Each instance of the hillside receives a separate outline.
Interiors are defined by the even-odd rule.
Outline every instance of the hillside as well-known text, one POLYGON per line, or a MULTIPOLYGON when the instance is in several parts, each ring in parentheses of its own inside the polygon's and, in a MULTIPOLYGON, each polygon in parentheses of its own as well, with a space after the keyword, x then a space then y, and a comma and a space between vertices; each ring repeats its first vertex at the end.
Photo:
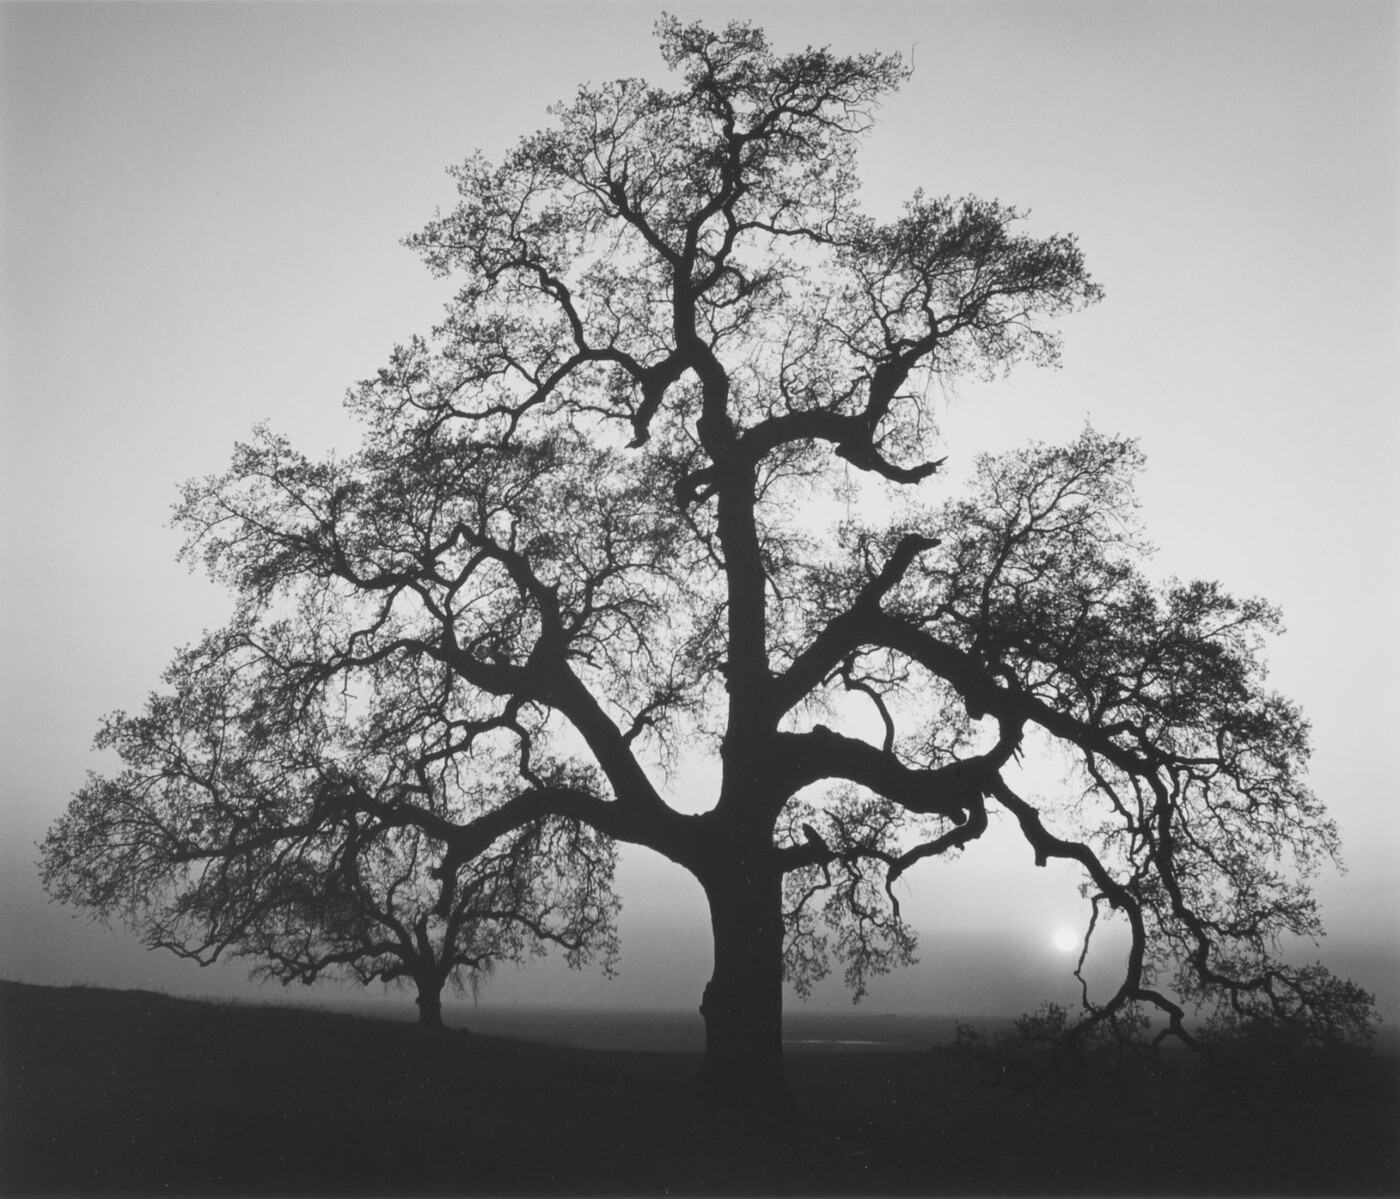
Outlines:
POLYGON ((789 1057, 789 1074, 804 1115, 764 1127, 726 1125, 699 1110, 686 1083, 697 1065, 693 1054, 563 1049, 472 1033, 429 1033, 407 1024, 296 1009, 204 1003, 144 992, 0 984, 0 1191, 6 1194, 236 1195, 543 1194, 1397 1193, 1400 1072, 1389 1054, 1351 1062, 1207 1070, 1177 1054, 1167 1068, 1121 1076, 1070 1071, 1038 1087, 971 1063, 946 1048, 894 1053, 801 1053, 789 1057))

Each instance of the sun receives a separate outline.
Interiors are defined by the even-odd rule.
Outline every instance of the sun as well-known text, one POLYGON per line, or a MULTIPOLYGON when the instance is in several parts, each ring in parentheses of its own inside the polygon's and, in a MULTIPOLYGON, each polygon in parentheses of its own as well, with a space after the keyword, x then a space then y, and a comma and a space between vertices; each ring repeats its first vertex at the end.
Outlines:
POLYGON ((1074 929, 1067 926, 1061 926, 1054 931, 1052 938, 1052 942, 1055 948, 1062 952, 1071 952, 1080 946, 1081 942, 1080 936, 1074 929))

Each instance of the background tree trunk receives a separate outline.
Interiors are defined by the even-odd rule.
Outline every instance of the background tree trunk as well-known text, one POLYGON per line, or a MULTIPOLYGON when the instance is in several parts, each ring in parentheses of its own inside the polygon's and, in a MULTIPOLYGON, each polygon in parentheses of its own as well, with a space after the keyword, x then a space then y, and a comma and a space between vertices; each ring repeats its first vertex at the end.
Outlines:
POLYGON ((775 863, 750 860, 730 860, 702 879, 709 901, 714 939, 714 969, 700 1005, 706 1028, 706 1045, 700 1079, 703 1091, 715 1102, 727 1108, 784 1109, 790 1104, 782 1056, 782 875, 775 863))

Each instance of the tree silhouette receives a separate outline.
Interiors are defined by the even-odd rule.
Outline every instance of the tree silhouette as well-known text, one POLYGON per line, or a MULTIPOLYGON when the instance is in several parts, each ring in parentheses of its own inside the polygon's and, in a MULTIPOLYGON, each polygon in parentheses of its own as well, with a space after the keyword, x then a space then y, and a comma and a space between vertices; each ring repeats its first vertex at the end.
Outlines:
MULTIPOLYGON (((489 780, 469 813, 449 817, 410 788, 339 798, 359 818, 424 832, 442 849, 435 876, 450 879, 509 832, 551 816, 660 853, 693 873, 708 899, 714 938, 702 1080, 715 1096, 749 1104, 783 1098, 780 1019, 784 976, 804 988, 839 959, 854 989, 913 954, 891 886, 917 861, 959 850, 985 832, 993 806, 1013 816, 1036 858, 1079 862, 1097 922, 1111 915, 1132 934, 1120 983, 1106 999, 1086 998, 1080 1036, 1134 1004, 1153 1004, 1183 1039, 1189 1006, 1216 1002, 1335 1030, 1364 1017, 1370 997, 1320 970, 1281 962, 1279 940, 1320 931, 1305 877, 1337 853, 1337 831, 1302 780, 1308 730, 1296 707, 1265 689, 1259 651, 1277 616, 1210 583, 1149 584, 1133 519, 1134 443, 1087 430, 1072 444, 980 459, 969 495, 937 505, 934 393, 952 378, 1057 361, 1056 319, 1100 298, 1073 237, 1028 235, 1016 210, 993 201, 914 196, 892 221, 861 213, 854 153, 877 102, 905 77, 896 56, 773 53, 760 30, 738 22, 718 32, 664 18, 660 52, 680 81, 671 91, 630 79, 582 90, 495 166, 476 156, 454 171, 460 200, 411 241, 432 271, 458 284, 440 327, 404 346, 348 399, 366 430, 357 454, 316 462, 262 429, 223 475, 188 485, 180 512, 192 555, 238 595, 238 619, 217 660, 257 661, 286 696, 277 718, 361 689, 429 696, 458 768, 489 780), (689 815, 666 800, 667 768, 692 751, 715 757, 721 778, 707 811, 689 815), (1072 764, 1066 796, 1020 794, 1018 758, 1050 752, 1072 764)), ((312 804, 277 834, 300 837, 333 817, 312 804)))
MULTIPOLYGON (((254 974, 283 981, 308 983, 339 969, 362 983, 408 981, 415 987, 420 1024, 442 1026, 442 989, 449 983, 473 991, 502 962, 522 962, 556 945, 575 968, 603 950, 609 970, 615 953, 613 918, 616 905, 609 892, 594 891, 611 873, 614 851, 576 823, 547 819, 516 831, 452 876, 432 877, 440 847, 418 828, 383 830, 349 859, 353 875, 331 865, 307 868, 291 886, 264 889, 261 907, 267 914, 248 924, 236 952, 261 961, 254 974), (572 863, 569 871, 558 870, 556 863, 572 863)), ((349 838, 336 846, 342 857, 349 838)))
POLYGON ((409 981, 415 988, 421 1023, 441 1026, 441 992, 448 983, 472 988, 501 961, 520 962, 557 945, 575 968, 602 952, 607 970, 615 957, 614 845, 575 821, 547 817, 513 829, 466 865, 435 874, 444 847, 427 828, 369 814, 405 794, 445 823, 488 808, 479 780, 462 776, 447 729, 427 704, 414 706, 401 686, 367 704, 328 694, 290 708, 291 692, 276 689, 266 664, 237 652, 238 640, 226 631, 179 655, 166 676, 173 690, 151 698, 142 716, 113 715, 97 738, 99 747, 115 749, 127 766, 116 779, 92 778, 42 843, 44 883, 54 896, 107 920, 116 917, 138 932, 146 943, 207 965, 226 954, 255 960, 254 976, 309 984, 325 974, 344 974, 363 983, 409 981))

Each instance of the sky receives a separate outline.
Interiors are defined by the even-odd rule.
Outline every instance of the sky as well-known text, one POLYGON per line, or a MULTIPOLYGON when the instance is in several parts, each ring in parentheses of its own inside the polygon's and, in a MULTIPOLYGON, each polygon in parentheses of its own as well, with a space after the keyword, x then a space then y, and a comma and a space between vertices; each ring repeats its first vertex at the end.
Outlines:
MULTIPOLYGON (((179 994, 299 998, 247 983, 241 963, 201 970, 50 904, 37 881, 35 845, 89 772, 114 765, 89 747, 103 713, 140 707, 174 649, 225 621, 230 597, 176 561, 181 537, 168 523, 180 481, 223 469, 235 441, 266 420, 312 454, 356 444, 340 398, 399 342, 432 326, 445 294, 400 241, 454 201, 445 168, 479 149, 495 159, 584 81, 665 76, 651 31, 662 11, 718 25, 737 16, 763 25, 779 52, 824 43, 841 52, 900 51, 914 75, 882 109, 863 153, 864 203, 886 216, 914 191, 994 197, 1027 210, 1032 232, 1075 232, 1106 299, 1066 322, 1063 367, 957 387, 940 416, 954 479, 976 453, 1071 438, 1085 425, 1139 437, 1149 465, 1139 489, 1157 577, 1207 577, 1281 605, 1289 632, 1271 648, 1272 684, 1301 703, 1314 724, 1312 783, 1341 825, 1347 873, 1317 880, 1329 934, 1317 954, 1377 994, 1383 1015, 1400 1020, 1400 830, 1396 730, 1400 725, 1400 100, 1400 7, 1393 3, 929 2, 924 3, 572 3, 2 4, 0 20, 0 978, 151 988, 179 994)), ((874 983, 866 1003, 873 1011, 1014 1013, 1075 993, 1056 933, 1086 915, 1072 870, 1040 870, 1004 823, 957 861, 911 870, 904 906, 921 937, 920 964, 874 983)), ((624 855, 621 975, 613 981, 546 962, 492 979, 482 1002, 687 1007, 697 1003, 711 964, 700 888, 678 868, 641 850, 624 855)), ((817 1007, 846 1005, 836 979, 813 997, 817 1007)))

